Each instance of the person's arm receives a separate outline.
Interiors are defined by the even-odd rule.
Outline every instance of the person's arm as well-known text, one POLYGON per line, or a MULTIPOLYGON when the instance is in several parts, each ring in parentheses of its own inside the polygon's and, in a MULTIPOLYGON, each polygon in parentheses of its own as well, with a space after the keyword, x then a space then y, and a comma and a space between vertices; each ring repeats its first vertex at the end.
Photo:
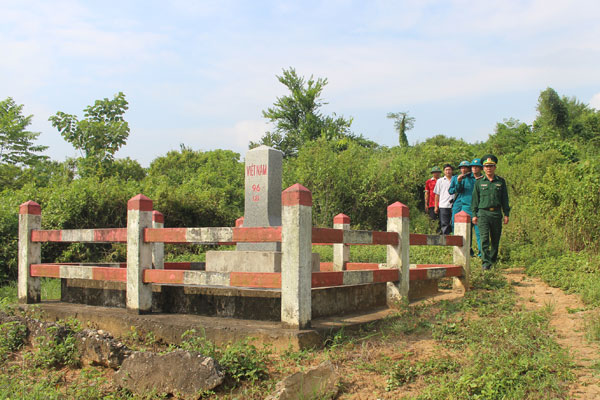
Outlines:
POLYGON ((454 194, 458 193, 457 188, 458 183, 457 178, 457 176, 453 176, 451 179, 449 190, 448 189, 449 194, 454 194))
POLYGON ((479 197, 479 186, 476 181, 473 189, 471 206, 471 210, 473 215, 472 220, 472 224, 477 225, 478 216, 479 197))
POLYGON ((425 194, 424 192, 425 202, 425 210, 427 211, 429 207, 429 191, 426 185, 425 194))
POLYGON ((510 210, 508 194, 507 187, 505 180, 503 178, 502 183, 501 205, 504 215, 504 224, 506 224, 509 222, 509 218, 510 210))
POLYGON ((434 210, 436 214, 439 212, 439 194, 435 194, 435 206, 434 210))

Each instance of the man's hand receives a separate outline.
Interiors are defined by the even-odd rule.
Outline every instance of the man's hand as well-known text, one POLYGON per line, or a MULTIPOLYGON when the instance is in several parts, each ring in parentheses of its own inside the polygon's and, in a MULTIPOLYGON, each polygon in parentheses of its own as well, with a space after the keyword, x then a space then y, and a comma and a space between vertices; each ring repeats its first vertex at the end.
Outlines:
POLYGON ((439 207, 437 206, 435 206, 434 210, 435 214, 438 214, 439 212, 439 207))
POLYGON ((476 216, 475 215, 472 219, 472 223, 475 225, 477 225, 478 217, 476 216))
POLYGON ((508 224, 509 220, 509 217, 508 216, 504 216, 504 220, 503 222, 504 224, 508 224))

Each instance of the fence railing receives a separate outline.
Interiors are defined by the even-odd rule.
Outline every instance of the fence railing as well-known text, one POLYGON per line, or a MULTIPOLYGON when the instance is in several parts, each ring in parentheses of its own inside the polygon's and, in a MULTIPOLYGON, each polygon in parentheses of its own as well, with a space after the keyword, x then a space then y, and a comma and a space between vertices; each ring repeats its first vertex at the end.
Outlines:
POLYGON ((469 264, 470 218, 466 213, 459 213, 455 219, 455 236, 409 234, 409 209, 398 201, 387 208, 387 232, 350 230, 350 218, 342 214, 334 217, 334 228, 316 228, 312 226, 312 193, 297 183, 282 193, 282 227, 244 227, 241 220, 236 221, 236 227, 164 228, 164 217, 153 208, 152 200, 139 194, 128 201, 127 228, 95 229, 41 230, 41 207, 32 201, 21 204, 19 212, 19 302, 36 304, 41 298, 40 277, 126 282, 126 308, 133 313, 150 313, 152 301, 152 284, 214 285, 281 289, 281 321, 291 326, 304 328, 310 325, 311 313, 311 288, 387 282, 388 304, 408 296, 410 280, 437 279, 446 276, 458 277, 464 288, 468 288, 469 264), (164 263, 164 243, 187 243, 229 245, 242 242, 281 242, 282 259, 280 272, 219 272, 194 269, 192 263, 164 263), (117 266, 79 265, 68 263, 41 263, 41 246, 42 242, 127 243, 127 262, 117 266), (411 245, 433 245, 454 246, 454 265, 410 265, 409 249, 411 245), (349 245, 387 245, 387 262, 382 264, 349 262, 349 245), (312 244, 333 244, 334 252, 331 271, 312 272, 312 244))

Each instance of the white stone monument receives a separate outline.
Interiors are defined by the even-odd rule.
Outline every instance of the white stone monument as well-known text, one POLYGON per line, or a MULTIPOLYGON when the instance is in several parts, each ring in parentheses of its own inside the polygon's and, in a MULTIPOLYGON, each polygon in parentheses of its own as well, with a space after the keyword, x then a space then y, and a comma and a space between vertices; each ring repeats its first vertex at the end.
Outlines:
MULTIPOLYGON (((246 153, 245 164, 245 196, 244 227, 272 227, 281 226, 282 165, 283 155, 281 151, 263 145, 250 150, 246 153)), ((277 242, 267 242, 265 243, 240 243, 236 246, 238 251, 281 251, 281 244, 277 242)))

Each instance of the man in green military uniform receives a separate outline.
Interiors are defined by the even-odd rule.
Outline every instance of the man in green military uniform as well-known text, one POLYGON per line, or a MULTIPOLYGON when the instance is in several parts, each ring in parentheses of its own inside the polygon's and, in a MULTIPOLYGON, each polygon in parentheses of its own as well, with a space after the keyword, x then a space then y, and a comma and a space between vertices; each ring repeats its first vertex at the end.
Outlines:
POLYGON ((483 269, 487 270, 491 269, 492 264, 497 261, 499 244, 502 230, 502 224, 508 224, 510 209, 506 181, 495 174, 497 159, 494 155, 488 154, 481 158, 484 170, 483 178, 476 181, 473 191, 471 207, 473 214, 472 224, 478 225, 481 239, 482 265, 483 269))

